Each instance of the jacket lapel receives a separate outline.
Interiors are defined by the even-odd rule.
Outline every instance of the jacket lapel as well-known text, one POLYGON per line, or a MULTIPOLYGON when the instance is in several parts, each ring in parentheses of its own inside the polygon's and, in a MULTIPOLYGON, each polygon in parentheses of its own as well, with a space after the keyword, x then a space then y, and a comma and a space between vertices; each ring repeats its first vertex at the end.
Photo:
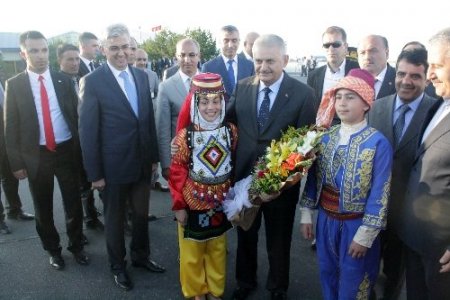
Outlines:
POLYGON ((261 131, 261 135, 265 131, 276 118, 278 116, 282 116, 281 112, 285 107, 285 106, 289 100, 291 88, 291 86, 289 82, 286 74, 284 74, 284 77, 281 83, 280 88, 276 97, 273 105, 271 110, 270 111, 270 115, 268 120, 264 126, 261 131))

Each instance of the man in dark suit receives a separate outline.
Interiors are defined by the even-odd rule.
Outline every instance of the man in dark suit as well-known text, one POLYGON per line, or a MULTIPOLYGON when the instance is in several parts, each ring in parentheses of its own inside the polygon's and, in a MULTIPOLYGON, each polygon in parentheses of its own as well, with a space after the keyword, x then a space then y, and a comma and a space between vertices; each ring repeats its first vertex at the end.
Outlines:
POLYGON ((391 67, 387 62, 389 55, 389 48, 387 39, 383 36, 377 35, 370 35, 363 38, 359 44, 358 49, 358 61, 361 68, 366 70, 372 74, 375 78, 375 98, 379 99, 392 94, 396 93, 395 86, 395 68, 391 67))
POLYGON ((118 24, 108 27, 103 49, 107 62, 88 76, 82 78, 80 84, 80 97, 82 102, 80 112, 80 137, 84 163, 88 179, 92 184, 92 188, 103 191, 104 212, 106 241, 110 265, 117 286, 125 290, 132 289, 132 283, 126 272, 124 229, 125 212, 127 199, 132 211, 132 238, 130 246, 132 266, 144 268, 152 272, 165 272, 164 268, 148 258, 150 253, 147 218, 149 208, 150 186, 151 177, 158 161, 158 151, 153 108, 148 79, 146 73, 128 65, 128 56, 130 49, 130 33, 124 25, 118 24))
POLYGON ((323 94, 337 83, 341 79, 346 76, 351 69, 360 68, 357 62, 347 59, 346 56, 348 52, 347 36, 345 30, 337 26, 331 26, 326 29, 322 36, 322 47, 326 52, 327 64, 312 71, 308 74, 307 84, 315 90, 316 109, 319 107, 323 94))
POLYGON ((450 294, 450 153, 449 149, 450 141, 450 28, 446 28, 432 37, 428 49, 428 60, 429 64, 428 77, 436 88, 436 94, 441 97, 430 110, 425 120, 419 140, 420 146, 415 156, 406 189, 405 201, 398 221, 398 234, 406 247, 406 282, 408 299, 448 299, 450 294))
MULTIPOLYGON (((289 60, 283 39, 275 35, 265 35, 258 38, 253 46, 254 62, 256 75, 242 80, 237 84, 227 112, 229 119, 237 124, 239 138, 236 152, 235 171, 235 181, 245 178, 251 173, 258 158, 264 154, 272 139, 279 139, 282 131, 290 126, 299 127, 314 123, 316 114, 313 102, 314 95, 312 89, 306 85, 292 78, 283 71, 289 60)), ((263 203, 253 224, 249 230, 245 231, 238 227, 238 244, 236 264, 236 277, 238 285, 233 294, 233 299, 246 299, 249 294, 257 285, 257 250, 258 234, 262 218, 264 216, 269 264, 269 271, 266 287, 271 293, 272 299, 285 299, 289 282, 289 274, 290 252, 292 230, 299 190, 299 183, 293 187, 281 193, 279 197, 268 203, 263 203)))
POLYGON ((244 48, 242 52, 238 54, 238 57, 241 57, 249 60, 253 62, 253 54, 252 49, 254 42, 260 35, 256 32, 249 32, 246 36, 243 44, 244 48))
POLYGON ((252 62, 237 55, 240 40, 238 29, 234 26, 228 25, 221 28, 222 37, 221 38, 221 55, 205 63, 202 67, 202 72, 209 72, 221 75, 223 80, 226 91, 225 98, 227 100, 229 99, 237 82, 244 78, 254 75, 255 71, 252 62))
POLYGON ((79 39, 80 58, 81 60, 78 74, 80 78, 88 74, 96 69, 100 65, 94 61, 96 57, 99 50, 99 42, 97 37, 93 33, 89 32, 84 32, 80 34, 79 39))
POLYGON ((404 265, 403 244, 399 238, 397 228, 404 201, 406 187, 405 183, 409 177, 419 141, 420 128, 419 124, 423 124, 426 114, 436 100, 424 93, 425 88, 427 84, 426 75, 428 67, 426 50, 422 49, 404 51, 399 55, 396 66, 397 72, 395 82, 397 93, 375 101, 368 115, 369 125, 380 131, 390 142, 394 150, 394 154, 390 198, 388 206, 388 220, 386 230, 382 232, 381 240, 382 246, 383 272, 386 276, 383 299, 398 299, 404 280, 404 265))
POLYGON ((53 202, 54 176, 58 179, 64 205, 67 233, 69 237, 69 245, 68 250, 73 253, 76 261, 82 265, 87 265, 90 261, 83 251, 82 238, 82 209, 78 185, 78 156, 79 147, 77 106, 78 98, 71 80, 65 75, 48 70, 49 56, 47 40, 39 31, 28 31, 20 35, 21 56, 26 60, 27 70, 6 81, 6 87, 4 116, 5 122, 5 140, 7 153, 11 168, 15 177, 20 180, 28 178, 29 185, 36 214, 36 228, 45 250, 49 252, 51 266, 56 269, 63 269, 64 261, 61 255, 60 239, 53 221, 53 202))

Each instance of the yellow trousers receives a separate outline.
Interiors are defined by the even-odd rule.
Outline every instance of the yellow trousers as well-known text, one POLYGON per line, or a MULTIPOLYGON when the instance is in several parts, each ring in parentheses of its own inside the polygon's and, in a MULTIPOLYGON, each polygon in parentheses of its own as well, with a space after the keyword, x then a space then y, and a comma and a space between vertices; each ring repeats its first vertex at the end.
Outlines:
POLYGON ((225 233, 218 237, 207 241, 197 241, 184 239, 184 228, 178 223, 178 234, 180 257, 180 281, 184 297, 188 298, 209 293, 216 297, 220 297, 224 294, 226 270, 226 235, 225 233))

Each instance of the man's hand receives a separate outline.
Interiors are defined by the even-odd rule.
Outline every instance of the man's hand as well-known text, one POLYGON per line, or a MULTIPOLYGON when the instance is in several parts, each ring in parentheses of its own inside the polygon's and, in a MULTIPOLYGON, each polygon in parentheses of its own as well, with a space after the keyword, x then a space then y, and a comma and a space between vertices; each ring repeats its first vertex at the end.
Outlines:
POLYGON ((354 241, 353 240, 349 248, 348 253, 352 258, 362 258, 364 257, 366 253, 368 248, 363 246, 359 244, 354 241))
POLYGON ((300 227, 301 232, 304 238, 308 240, 312 240, 314 237, 313 231, 313 227, 312 223, 307 223, 309 224, 301 224, 300 227))
POLYGON ((13 176, 14 175, 16 179, 21 180, 22 180, 28 177, 26 169, 20 169, 20 170, 13 172, 13 176))
POLYGON ((185 226, 187 223, 187 211, 184 209, 180 210, 176 210, 175 212, 175 216, 178 222, 183 226, 185 226))
POLYGON ((170 172, 170 168, 163 168, 162 171, 162 173, 161 173, 163 177, 166 181, 169 181, 170 172))
POLYGON ((93 182, 92 181, 91 188, 93 190, 97 189, 95 190, 101 191, 103 190, 106 184, 104 178, 101 179, 97 181, 93 182))
POLYGON ((448 250, 446 250, 444 254, 440 259, 439 261, 441 264, 441 268, 439 272, 442 273, 450 272, 450 251, 448 250))

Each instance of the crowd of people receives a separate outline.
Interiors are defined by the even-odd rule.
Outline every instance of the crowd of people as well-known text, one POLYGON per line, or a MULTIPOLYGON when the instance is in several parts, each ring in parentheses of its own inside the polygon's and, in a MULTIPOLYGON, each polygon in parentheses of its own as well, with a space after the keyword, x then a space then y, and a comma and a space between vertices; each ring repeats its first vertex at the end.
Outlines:
MULTIPOLYGON (((251 174, 255 164, 273 140, 278 140, 285 129, 315 124, 327 129, 320 141, 320 149, 306 179, 304 191, 300 194, 300 182, 276 195, 272 201, 262 202, 254 221, 248 230, 236 227, 237 239, 234 299, 247 299, 257 287, 258 238, 262 221, 265 227, 268 275, 265 284, 271 299, 288 299, 291 243, 297 204, 300 204, 302 236, 312 241, 317 253, 323 299, 376 299, 374 288, 382 264, 386 280, 383 287, 383 299, 397 299, 406 279, 407 299, 447 299, 450 292, 450 151, 450 27, 431 36, 428 49, 419 42, 407 43, 397 59, 395 67, 389 65, 389 43, 383 35, 366 35, 358 44, 358 61, 348 60, 347 32, 339 26, 328 27, 321 37, 328 64, 308 71, 306 85, 283 71, 289 60, 284 40, 279 35, 250 32, 245 38, 242 54, 237 52, 241 41, 239 30, 233 25, 222 26, 219 41, 221 54, 200 66, 201 48, 196 39, 182 38, 176 45, 177 65, 166 69, 162 77, 148 68, 148 56, 122 23, 108 26, 103 41, 87 31, 79 36, 79 47, 65 43, 57 48, 61 72, 49 70, 48 40, 37 30, 20 34, 21 55, 27 66, 25 71, 7 80, 0 105, 3 114, 0 143, 2 186, 5 190, 7 217, 21 220, 36 220, 36 229, 52 268, 61 270, 65 267, 59 235, 54 225, 53 206, 54 176, 58 181, 64 208, 69 250, 78 264, 86 266, 91 262, 83 247, 89 242, 83 232, 83 219, 87 228, 104 232, 109 265, 115 284, 122 290, 132 290, 133 282, 127 273, 125 234, 131 235, 129 254, 132 266, 161 274, 165 269, 151 257, 148 220, 156 218, 148 213, 152 186, 170 192, 173 211, 178 224, 179 265, 181 292, 185 298, 209 300, 223 297, 227 264, 226 232, 232 227, 224 214, 222 203, 230 187, 251 174), (17 189, 22 179, 28 180, 35 216, 23 211, 17 189), (93 60, 100 47, 107 61, 100 66, 93 60), (103 202, 103 213, 95 205, 95 193, 103 202)), ((3 207, 0 201, 0 233, 9 234, 3 207)))

